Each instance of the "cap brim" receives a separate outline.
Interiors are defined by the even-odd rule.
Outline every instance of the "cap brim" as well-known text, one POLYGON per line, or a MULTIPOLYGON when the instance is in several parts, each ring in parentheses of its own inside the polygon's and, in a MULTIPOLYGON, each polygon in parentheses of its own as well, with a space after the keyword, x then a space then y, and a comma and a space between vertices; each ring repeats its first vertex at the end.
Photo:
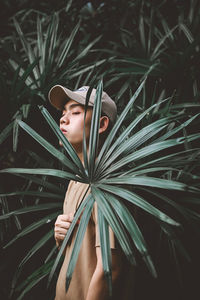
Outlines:
POLYGON ((59 110, 63 110, 64 106, 68 100, 73 100, 83 105, 85 104, 85 98, 70 90, 60 85, 54 85, 50 90, 48 96, 50 103, 59 110))

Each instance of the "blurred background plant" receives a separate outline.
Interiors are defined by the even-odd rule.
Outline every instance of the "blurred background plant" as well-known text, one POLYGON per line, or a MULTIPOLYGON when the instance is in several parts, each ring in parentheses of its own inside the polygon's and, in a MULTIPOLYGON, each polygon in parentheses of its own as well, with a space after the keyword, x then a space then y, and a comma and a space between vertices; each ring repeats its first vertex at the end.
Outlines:
MULTIPOLYGON (((31 1, 26 0, 14 2, 3 0, 1 9, 0 76, 0 169, 12 167, 35 168, 64 168, 61 164, 30 137, 19 128, 18 120, 23 120, 55 147, 58 147, 58 143, 38 109, 38 105, 44 105, 58 122, 59 113, 50 106, 47 100, 48 90, 55 84, 63 84, 74 90, 77 86, 96 84, 103 76, 104 88, 117 104, 119 114, 126 106, 142 78, 148 75, 145 85, 137 101, 124 120, 121 132, 127 127, 129 123, 150 106, 170 97, 166 104, 155 108, 152 114, 147 115, 141 123, 141 128, 162 117, 181 115, 185 121, 199 111, 200 79, 200 39, 199 35, 200 19, 200 3, 196 0, 183 1, 179 0, 147 1, 126 0, 94 1, 31 1)), ((54 285, 46 292, 46 279, 56 254, 52 232, 54 220, 62 209, 62 201, 67 185, 66 181, 45 176, 0 174, 1 228, 1 284, 0 295, 2 299, 34 299, 38 297, 53 299, 54 285)), ((166 297, 173 299, 188 299, 198 286, 195 274, 199 267, 197 242, 199 233, 194 225, 189 223, 181 237, 193 261, 188 263, 178 256, 174 248, 169 246, 169 240, 163 237, 160 231, 156 232, 149 220, 143 229, 157 259, 160 275, 156 283, 141 266, 138 276, 137 299, 147 299, 143 287, 146 282, 148 292, 155 298, 166 297), (153 241, 151 232, 155 233, 153 241), (161 294, 165 289, 165 297, 161 294)), ((184 170, 199 178, 199 141, 184 144, 185 150, 191 150, 193 154, 188 157, 184 170)), ((182 128, 184 136, 199 132, 199 117, 186 128, 182 128)), ((183 179, 183 165, 179 174, 166 173, 166 178, 183 179)), ((194 199, 193 203, 197 226, 199 221, 198 201, 194 199)), ((198 180, 191 180, 191 184, 199 186, 198 180)), ((189 184, 191 177, 185 179, 189 184)))

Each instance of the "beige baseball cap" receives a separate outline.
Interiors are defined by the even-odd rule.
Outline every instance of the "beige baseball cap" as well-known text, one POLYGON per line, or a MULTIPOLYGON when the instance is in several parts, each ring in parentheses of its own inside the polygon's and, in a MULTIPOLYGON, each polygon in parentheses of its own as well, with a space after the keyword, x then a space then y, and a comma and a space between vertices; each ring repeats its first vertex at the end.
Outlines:
MULTIPOLYGON (((84 86, 79 88, 79 89, 72 91, 69 89, 61 85, 54 85, 50 90, 48 96, 50 103, 55 107, 60 110, 63 110, 63 108, 66 102, 71 99, 83 105, 85 105, 86 100, 86 96, 89 89, 89 86, 84 86)), ((112 123, 115 121, 117 113, 117 108, 115 102, 109 97, 107 93, 103 91, 102 94, 102 112, 106 114, 109 118, 112 123)), ((90 96, 88 104, 89 106, 93 106, 95 100, 96 90, 97 89, 93 88, 90 96)))

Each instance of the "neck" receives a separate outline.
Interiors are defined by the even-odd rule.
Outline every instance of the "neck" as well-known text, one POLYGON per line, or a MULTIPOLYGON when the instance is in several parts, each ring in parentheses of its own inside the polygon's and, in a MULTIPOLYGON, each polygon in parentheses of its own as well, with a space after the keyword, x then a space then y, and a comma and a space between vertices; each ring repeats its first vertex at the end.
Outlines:
MULTIPOLYGON (((75 148, 77 154, 83 165, 84 165, 84 156, 82 148, 80 149, 81 148, 77 149, 75 148)), ((89 152, 89 150, 87 146, 87 155, 89 152)))
MULTIPOLYGON (((77 154, 83 165, 84 167, 84 156, 82 146, 82 144, 80 148, 79 145, 77 148, 74 144, 73 146, 77 154)), ((87 144, 87 155, 89 158, 89 147, 87 144)))
POLYGON ((84 157, 83 152, 81 152, 77 153, 77 154, 83 165, 84 163, 84 157))

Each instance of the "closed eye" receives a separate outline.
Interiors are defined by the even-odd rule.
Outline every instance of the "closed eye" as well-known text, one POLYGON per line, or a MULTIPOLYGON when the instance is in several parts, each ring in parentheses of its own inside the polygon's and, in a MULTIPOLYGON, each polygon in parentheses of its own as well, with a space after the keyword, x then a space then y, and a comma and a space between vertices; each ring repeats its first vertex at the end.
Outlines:
POLYGON ((74 112, 71 114, 76 115, 77 115, 81 113, 82 112, 74 112))

